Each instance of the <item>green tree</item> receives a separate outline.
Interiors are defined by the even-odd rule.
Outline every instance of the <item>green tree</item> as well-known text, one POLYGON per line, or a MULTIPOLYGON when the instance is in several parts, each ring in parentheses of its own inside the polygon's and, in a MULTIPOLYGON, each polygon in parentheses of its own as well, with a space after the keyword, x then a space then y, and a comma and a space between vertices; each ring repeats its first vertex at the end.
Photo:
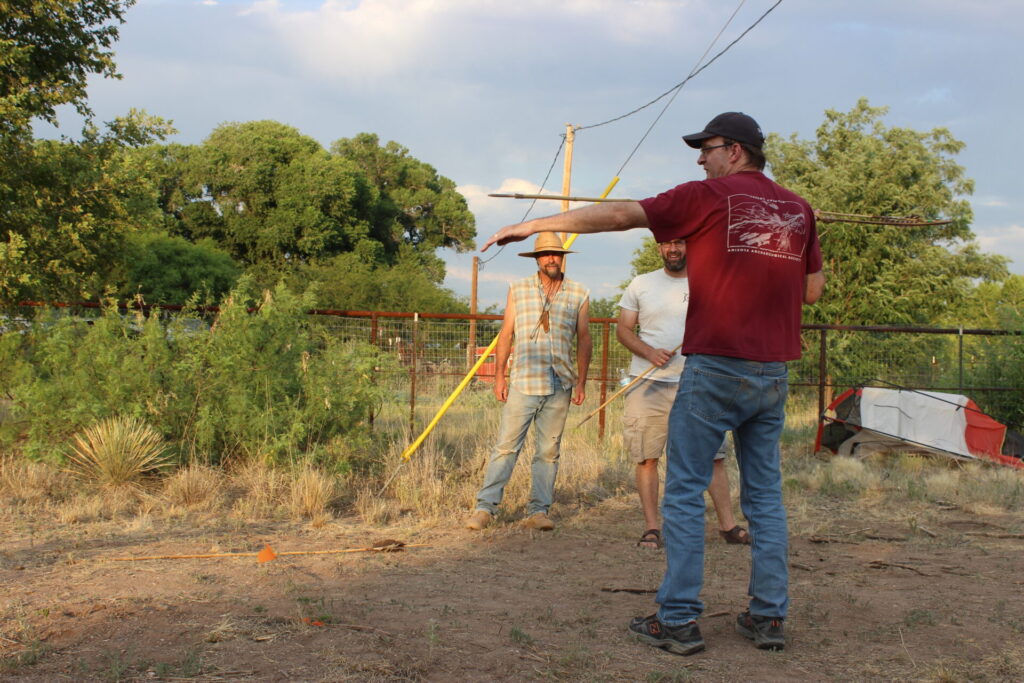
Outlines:
MULTIPOLYGON (((817 304, 805 310, 805 321, 831 324, 937 326, 959 324, 978 281, 999 281, 1007 275, 1004 257, 980 253, 969 226, 972 216, 967 198, 974 186, 954 157, 964 146, 944 127, 925 132, 884 125, 885 108, 874 108, 863 98, 848 112, 828 110, 814 140, 785 139, 772 133, 765 144, 768 162, 777 182, 805 197, 815 209, 847 213, 906 216, 915 215, 927 220, 949 219, 948 225, 882 226, 848 223, 823 223, 818 227, 827 282, 825 295, 817 304)), ((855 384, 876 378, 912 385, 948 380, 956 370, 956 350, 950 340, 939 336, 871 335, 830 334, 828 351, 830 374, 838 384, 855 384)))
POLYGON ((157 232, 145 232, 127 236, 124 247, 124 272, 120 294, 127 298, 139 295, 148 304, 184 304, 197 292, 204 300, 215 302, 230 291, 242 271, 229 256, 207 239, 194 244, 182 238, 157 232))
POLYGON ((656 242, 652 237, 648 236, 644 238, 642 245, 634 251, 634 256, 631 262, 632 270, 630 279, 640 274, 651 272, 665 266, 656 242))
POLYGON ((997 419, 1019 430, 1024 428, 1024 393, 1019 388, 1024 386, 1024 276, 1012 274, 1002 282, 981 282, 974 292, 964 318, 973 327, 1010 331, 1010 335, 989 337, 964 336, 964 360, 970 383, 976 386, 993 386, 1019 389, 1015 391, 979 392, 973 397, 984 410, 997 419))
POLYGON ((953 158, 964 146, 942 127, 926 133, 884 125, 882 118, 888 109, 871 107, 863 98, 847 113, 829 110, 813 141, 769 135, 765 150, 772 174, 779 183, 805 197, 816 209, 848 213, 915 216, 928 220, 951 219, 948 225, 918 226, 878 226, 849 223, 822 224, 819 229, 827 281, 826 297, 806 312, 808 321, 841 324, 883 324, 928 325, 952 323, 951 315, 960 313, 977 280, 1000 280, 1006 276, 1005 258, 979 252, 969 227, 972 215, 966 196, 973 192, 973 183, 953 158))
POLYGON ((613 296, 604 298, 591 298, 589 310, 591 319, 598 318, 616 318, 619 313, 619 306, 620 296, 613 296))
POLYGON ((112 285, 121 262, 124 239, 149 221, 161 221, 153 170, 145 158, 131 155, 133 147, 147 144, 174 132, 168 122, 133 110, 129 115, 107 124, 104 132, 90 122, 85 126, 82 141, 38 140, 3 167, 6 178, 0 212, 6 233, 0 247, 0 301, 9 304, 25 297, 63 299, 96 298, 112 285))
POLYGON ((86 97, 86 84, 91 75, 117 78, 112 49, 125 13, 135 0, 0 0, 0 159, 0 226, 0 302, 8 303, 24 295, 44 296, 93 292, 104 279, 96 273, 105 270, 128 209, 122 202, 139 189, 140 181, 130 174, 121 174, 120 147, 142 143, 167 133, 169 125, 136 112, 109 125, 105 135, 88 122, 81 143, 33 141, 31 124, 34 117, 56 124, 58 106, 70 105, 87 118, 91 116, 86 97))
POLYGON ((271 286, 285 278, 300 292, 318 282, 322 307, 465 311, 465 305, 441 285, 445 275, 444 263, 435 253, 438 248, 472 249, 475 232, 473 216, 453 183, 393 141, 381 146, 376 135, 364 134, 334 142, 331 153, 294 128, 272 121, 222 124, 199 146, 168 145, 160 150, 160 203, 170 220, 172 233, 191 241, 210 238, 263 286, 271 286))
POLYGON ((86 86, 89 75, 118 78, 111 48, 118 37, 118 27, 124 20, 124 14, 136 0, 0 0, 0 136, 30 136, 29 123, 34 116, 56 124, 58 105, 71 104, 83 116, 91 115, 86 98, 86 86))
POLYGON ((408 155, 410 151, 393 140, 382 146, 375 134, 363 133, 353 138, 337 140, 331 147, 332 153, 355 163, 379 193, 374 219, 378 237, 387 245, 389 252, 394 252, 400 244, 407 244, 419 250, 431 253, 438 247, 453 248, 461 252, 474 249, 475 222, 463 196, 457 192, 454 182, 438 174, 433 167, 408 155))
POLYGON ((351 310, 411 311, 441 313, 468 313, 469 306, 450 290, 439 285, 429 266, 424 264, 418 254, 408 252, 393 265, 368 262, 355 253, 338 254, 326 261, 307 266, 298 273, 293 287, 315 285, 317 305, 324 308, 351 310))
POLYGON ((163 202, 166 210, 177 219, 176 231, 189 240, 211 239, 268 285, 299 264, 353 250, 374 259, 378 250, 372 245, 370 215, 377 198, 361 172, 351 162, 329 155, 319 143, 289 126, 272 121, 224 124, 216 129, 199 147, 188 148, 173 146, 166 150, 168 165, 163 202))

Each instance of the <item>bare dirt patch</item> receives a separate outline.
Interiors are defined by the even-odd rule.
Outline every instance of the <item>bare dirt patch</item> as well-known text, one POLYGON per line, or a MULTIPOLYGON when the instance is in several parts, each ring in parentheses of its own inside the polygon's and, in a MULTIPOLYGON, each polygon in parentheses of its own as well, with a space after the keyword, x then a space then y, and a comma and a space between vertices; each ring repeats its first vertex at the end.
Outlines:
POLYGON ((652 612, 664 554, 634 547, 640 528, 635 497, 621 495, 587 507, 562 506, 553 514, 559 527, 552 533, 528 531, 512 521, 478 533, 461 530, 458 518, 424 525, 410 518, 384 529, 341 518, 317 528, 289 523, 199 525, 181 521, 97 523, 41 528, 9 515, 3 524, 6 543, 0 555, 0 579, 3 585, 0 676, 5 680, 515 681, 838 680, 1024 680, 1024 514, 976 515, 951 506, 917 503, 911 524, 901 511, 886 515, 868 504, 822 500, 822 507, 800 513, 839 521, 817 523, 814 533, 800 533, 809 524, 795 524, 791 545, 791 615, 787 623, 788 649, 779 653, 758 651, 732 629, 735 615, 744 608, 749 549, 725 544, 709 524, 703 629, 709 650, 685 659, 632 641, 625 630, 629 617, 652 612), (253 558, 114 562, 116 556, 257 551, 266 541, 279 551, 363 547, 382 537, 430 545, 401 552, 281 557, 261 566, 253 558))

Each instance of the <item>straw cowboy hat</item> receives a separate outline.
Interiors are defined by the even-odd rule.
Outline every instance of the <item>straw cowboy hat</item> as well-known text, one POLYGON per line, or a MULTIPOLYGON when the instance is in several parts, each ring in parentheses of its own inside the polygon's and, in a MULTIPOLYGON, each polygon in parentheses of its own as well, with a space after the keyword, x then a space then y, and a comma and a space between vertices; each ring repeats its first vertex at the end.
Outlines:
POLYGON ((562 241, 556 233, 550 232, 540 232, 536 238, 533 251, 519 253, 519 256, 528 257, 535 257, 542 253, 560 253, 564 254, 571 253, 577 253, 563 247, 562 241))

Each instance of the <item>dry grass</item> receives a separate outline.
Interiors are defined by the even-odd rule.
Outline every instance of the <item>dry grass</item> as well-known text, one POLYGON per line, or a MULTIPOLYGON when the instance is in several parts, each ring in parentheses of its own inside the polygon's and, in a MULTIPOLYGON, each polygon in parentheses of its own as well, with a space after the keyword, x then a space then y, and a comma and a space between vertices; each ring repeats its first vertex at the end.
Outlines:
POLYGON ((400 512, 399 504, 394 499, 381 496, 377 487, 369 486, 361 489, 357 492, 353 506, 356 513, 362 521, 368 524, 380 526, 386 525, 395 519, 400 512))
POLYGON ((1008 639, 1003 650, 980 659, 973 659, 960 657, 944 659, 928 668, 920 680, 932 683, 958 683, 962 681, 1011 681, 1024 679, 1024 648, 1008 639))
POLYGON ((398 464, 394 479, 389 489, 400 509, 414 512, 420 519, 437 519, 443 516, 454 507, 468 507, 466 499, 470 494, 467 480, 453 463, 449 461, 434 449, 428 449, 414 456, 406 462, 398 464))
POLYGON ((810 491, 821 491, 834 495, 841 492, 848 496, 862 493, 878 487, 880 483, 880 477, 876 468, 870 466, 863 460, 855 458, 837 456, 826 463, 813 468, 803 479, 810 491))
POLYGON ((63 500, 69 495, 68 481, 57 469, 47 464, 20 459, 5 458, 0 461, 0 497, 11 504, 25 503, 34 504, 63 500))
POLYGON ((113 519, 125 516, 138 514, 140 499, 137 491, 127 487, 117 487, 95 493, 83 492, 57 505, 55 510, 57 521, 63 524, 85 523, 113 519))
POLYGON ((339 489, 337 479, 332 475, 315 468, 306 466, 299 469, 294 475, 291 481, 289 496, 289 509, 294 518, 318 520, 330 515, 328 510, 338 497, 339 489))
MULTIPOLYGON (((256 458, 224 469, 192 465, 164 478, 158 493, 98 491, 94 496, 73 483, 64 473, 45 465, 9 459, 0 462, 0 491, 6 499, 22 503, 70 523, 135 515, 150 520, 198 511, 228 510, 234 520, 297 518, 320 524, 332 518, 334 510, 351 511, 370 524, 383 525, 411 513, 424 524, 447 524, 472 508, 498 428, 500 408, 487 391, 477 391, 459 404, 409 461, 403 462, 400 455, 410 439, 404 437, 377 448, 377 455, 366 458, 375 474, 342 479, 310 466, 274 467, 256 458)), ((941 459, 904 456, 820 460, 811 454, 812 410, 799 406, 790 416, 783 446, 787 504, 794 533, 814 533, 820 521, 814 511, 821 497, 869 506, 891 506, 939 499, 983 515, 1024 506, 1024 476, 1018 471, 997 467, 952 465, 941 459)), ((555 506, 564 510, 585 508, 613 496, 635 496, 634 467, 622 450, 620 408, 613 404, 606 418, 605 439, 599 440, 596 417, 579 430, 574 425, 597 403, 594 395, 585 407, 572 409, 563 439, 555 506)), ((506 491, 498 521, 519 519, 530 496, 530 464, 535 448, 530 434, 506 491)), ((408 423, 408 413, 395 410, 379 416, 375 426, 379 433, 400 433, 408 423)), ((738 480, 734 457, 727 458, 734 501, 738 500, 738 480)), ((422 415, 431 414, 429 406, 422 406, 422 415)))
POLYGON ((248 519, 273 517, 285 507, 284 503, 290 488, 288 473, 282 470, 273 468, 261 461, 255 460, 244 464, 230 473, 230 478, 239 495, 233 502, 232 513, 239 518, 248 519))
POLYGON ((169 462, 162 436, 142 421, 132 417, 114 417, 103 420, 74 437, 68 457, 68 471, 74 476, 92 486, 100 488, 115 488, 127 486, 139 486, 144 475, 163 469, 169 462))
POLYGON ((198 464, 192 464, 179 470, 165 480, 163 488, 162 497, 168 504, 184 508, 215 509, 221 506, 226 490, 226 476, 222 470, 198 464))

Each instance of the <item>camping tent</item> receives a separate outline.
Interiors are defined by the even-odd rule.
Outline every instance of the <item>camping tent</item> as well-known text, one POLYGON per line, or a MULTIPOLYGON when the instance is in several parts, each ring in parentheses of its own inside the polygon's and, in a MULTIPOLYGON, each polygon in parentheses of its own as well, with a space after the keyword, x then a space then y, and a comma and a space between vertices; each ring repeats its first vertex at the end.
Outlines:
POLYGON ((1024 469, 1022 437, 981 411, 972 400, 962 395, 901 389, 858 387, 845 392, 835 399, 826 410, 819 425, 816 450, 825 447, 842 455, 864 455, 874 452, 895 450, 939 454, 962 460, 982 460, 1024 469))

